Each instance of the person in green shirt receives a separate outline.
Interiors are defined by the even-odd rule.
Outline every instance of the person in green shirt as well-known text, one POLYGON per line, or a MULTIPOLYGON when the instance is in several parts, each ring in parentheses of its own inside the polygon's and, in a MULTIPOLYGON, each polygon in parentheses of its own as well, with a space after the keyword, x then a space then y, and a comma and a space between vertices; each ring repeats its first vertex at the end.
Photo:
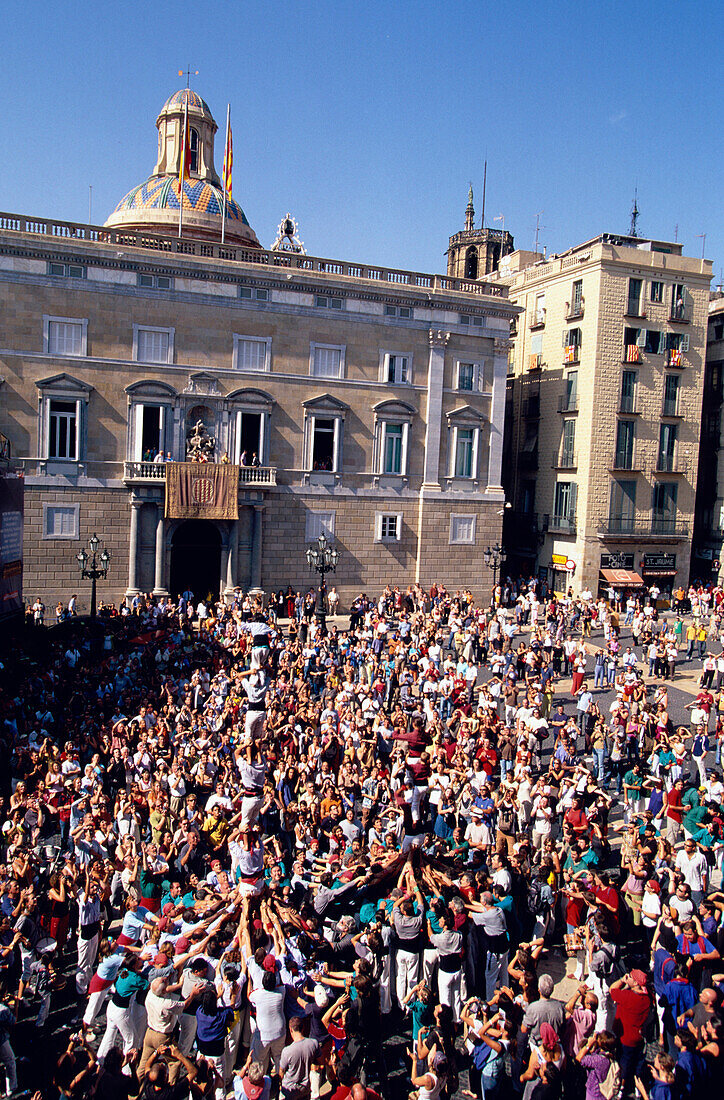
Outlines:
POLYGON ((412 1014, 412 1036, 413 1044, 417 1042, 417 1038, 421 1028, 430 1026, 434 1022, 433 1007, 433 1001, 429 987, 424 979, 411 989, 403 1001, 403 1007, 412 1014))
POLYGON ((643 778, 640 764, 636 763, 629 771, 624 774, 623 782, 624 790, 624 796, 626 803, 628 820, 634 814, 641 812, 642 808, 642 796, 643 778))

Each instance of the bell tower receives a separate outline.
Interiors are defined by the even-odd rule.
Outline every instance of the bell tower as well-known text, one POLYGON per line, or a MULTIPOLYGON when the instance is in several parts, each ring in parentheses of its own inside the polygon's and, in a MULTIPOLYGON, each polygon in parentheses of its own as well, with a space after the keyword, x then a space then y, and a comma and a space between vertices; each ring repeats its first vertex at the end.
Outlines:
POLYGON ((498 270, 501 258, 511 253, 514 247, 513 236, 504 229, 476 228, 474 224, 475 215, 472 184, 469 189, 467 205, 465 209, 465 229, 449 237, 449 247, 447 251, 447 275, 461 279, 478 280, 498 270))

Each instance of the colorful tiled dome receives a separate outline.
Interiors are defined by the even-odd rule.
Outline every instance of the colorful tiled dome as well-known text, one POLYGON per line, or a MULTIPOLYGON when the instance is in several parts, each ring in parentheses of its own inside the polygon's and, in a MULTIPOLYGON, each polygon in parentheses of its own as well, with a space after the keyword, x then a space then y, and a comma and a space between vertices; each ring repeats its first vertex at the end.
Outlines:
POLYGON ((204 112, 211 116, 211 111, 207 104, 197 93, 190 89, 184 88, 176 92, 167 99, 161 111, 178 107, 183 107, 188 100, 189 108, 195 108, 204 112))
MULTIPOLYGON (((154 210, 179 211, 179 186, 178 177, 171 175, 151 177, 131 190, 118 204, 113 212, 114 215, 127 211, 154 210)), ((184 182, 183 195, 183 212, 190 211, 221 217, 223 208, 223 196, 221 188, 207 181, 191 179, 184 182)), ((227 197, 226 208, 227 221, 233 221, 248 226, 248 221, 241 207, 231 198, 227 197)))

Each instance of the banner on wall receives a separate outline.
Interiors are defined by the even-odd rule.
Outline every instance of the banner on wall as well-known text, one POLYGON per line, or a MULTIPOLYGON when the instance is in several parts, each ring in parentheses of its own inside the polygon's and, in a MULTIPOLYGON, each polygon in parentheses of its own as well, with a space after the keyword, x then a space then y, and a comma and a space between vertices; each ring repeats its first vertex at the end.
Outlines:
POLYGON ((23 577, 23 523, 24 501, 24 479, 20 473, 0 473, 0 620, 18 613, 23 607, 22 581, 23 577))
POLYGON ((238 500, 239 466, 227 463, 218 464, 208 463, 173 463, 166 463, 166 489, 165 514, 167 518, 186 519, 190 518, 238 520, 238 500))

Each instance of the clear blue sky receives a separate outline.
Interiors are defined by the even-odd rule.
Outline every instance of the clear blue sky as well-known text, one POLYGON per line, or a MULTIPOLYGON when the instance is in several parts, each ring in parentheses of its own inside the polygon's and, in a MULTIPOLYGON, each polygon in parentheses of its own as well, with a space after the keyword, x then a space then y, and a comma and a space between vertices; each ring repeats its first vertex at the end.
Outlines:
POLYGON ((71 4, 7 1, 4 6, 2 88, 5 161, 0 183, 0 210, 87 221, 89 184, 93 185, 93 221, 102 222, 125 192, 148 176, 156 159, 155 117, 166 98, 180 85, 178 69, 199 69, 191 85, 207 100, 219 125, 215 163, 220 171, 226 103, 231 101, 235 154, 233 190, 263 244, 268 247, 283 214, 293 212, 309 253, 441 272, 448 235, 462 227, 468 184, 473 180, 478 219, 484 158, 488 159, 487 225, 501 212, 519 247, 533 247, 536 213, 542 210, 540 242, 556 252, 604 231, 627 232, 634 187, 638 186, 641 234, 672 240, 676 228, 687 253, 701 256, 703 231, 717 282, 724 257, 724 208, 721 198, 722 137, 716 107, 724 13, 722 5, 668 0, 488 3, 472 0, 281 0, 159 4, 78 0, 71 4))

